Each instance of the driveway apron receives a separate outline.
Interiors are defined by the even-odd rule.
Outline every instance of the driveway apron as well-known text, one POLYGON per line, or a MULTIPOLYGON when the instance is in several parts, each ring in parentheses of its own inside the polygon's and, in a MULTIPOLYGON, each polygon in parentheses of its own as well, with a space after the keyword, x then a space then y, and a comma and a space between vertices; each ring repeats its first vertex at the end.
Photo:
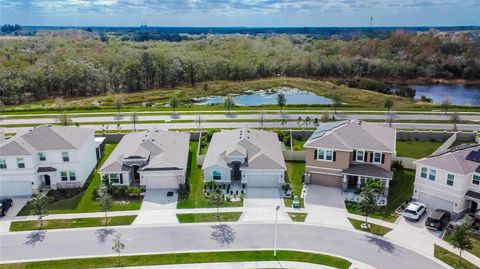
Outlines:
POLYGON ((151 189, 146 191, 146 193, 139 213, 137 217, 131 225, 140 225, 163 224, 169 224, 178 223, 178 220, 176 216, 176 210, 178 195, 175 190, 161 189, 151 189), (173 196, 167 196, 168 192, 173 192, 173 196))
POLYGON ((305 222, 346 228, 353 229, 352 225, 347 218, 348 213, 341 195, 341 190, 338 188, 322 186, 310 185, 307 190, 307 194, 305 203, 308 211, 309 212, 305 222))
POLYGON ((13 203, 12 207, 8 210, 6 215, 2 217, 0 217, 0 233, 5 233, 9 232, 11 222, 25 205, 30 199, 29 197, 14 197, 13 199, 12 197, 13 203))
POLYGON ((279 188, 248 188, 244 201, 244 212, 239 220, 242 222, 271 222, 275 221, 276 215, 275 207, 280 205, 280 209, 278 213, 278 222, 292 222, 285 210, 284 202, 281 196, 279 188))

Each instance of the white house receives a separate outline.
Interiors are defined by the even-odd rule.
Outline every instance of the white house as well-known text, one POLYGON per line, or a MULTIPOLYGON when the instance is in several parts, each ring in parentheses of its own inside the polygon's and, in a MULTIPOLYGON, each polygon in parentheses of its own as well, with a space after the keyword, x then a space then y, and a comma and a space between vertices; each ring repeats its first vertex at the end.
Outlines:
POLYGON ((453 218, 457 218, 466 213, 478 214, 478 205, 480 202, 480 145, 463 145, 451 149, 442 153, 424 158, 416 161, 416 173, 413 198, 416 200, 426 204, 429 209, 443 209, 452 212, 453 218))
POLYGON ((220 183, 240 183, 252 187, 278 187, 285 183, 285 177, 286 166, 281 148, 281 144, 276 133, 272 132, 244 128, 233 130, 225 130, 213 134, 202 167, 204 174, 204 181, 214 181, 220 183))
POLYGON ((99 172, 104 180, 108 180, 113 185, 124 185, 126 186, 134 184, 143 185, 148 189, 178 189, 180 184, 185 184, 189 152, 189 144, 190 134, 188 133, 157 130, 149 130, 141 132, 126 134, 99 170, 99 172))
POLYGON ((31 195, 33 191, 37 190, 43 187, 60 188, 82 187, 97 163, 96 145, 94 135, 94 130, 85 128, 44 125, 18 134, 0 144, 0 196, 8 196, 31 195))

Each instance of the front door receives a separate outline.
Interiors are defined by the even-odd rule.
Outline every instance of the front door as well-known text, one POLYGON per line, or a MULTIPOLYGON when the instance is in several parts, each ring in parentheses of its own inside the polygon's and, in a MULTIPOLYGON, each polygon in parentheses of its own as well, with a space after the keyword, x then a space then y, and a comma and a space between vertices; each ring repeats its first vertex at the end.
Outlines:
POLYGON ((240 167, 241 163, 236 161, 231 163, 232 165, 232 180, 241 180, 241 174, 240 167))
POLYGON ((45 185, 46 187, 50 187, 51 185, 51 180, 49 175, 44 175, 44 179, 45 185))
POLYGON ((133 177, 135 182, 139 182, 140 180, 140 175, 138 171, 139 170, 139 166, 135 165, 134 167, 133 165, 133 177))
POLYGON ((470 213, 475 214, 478 208, 478 203, 474 201, 471 201, 470 213))

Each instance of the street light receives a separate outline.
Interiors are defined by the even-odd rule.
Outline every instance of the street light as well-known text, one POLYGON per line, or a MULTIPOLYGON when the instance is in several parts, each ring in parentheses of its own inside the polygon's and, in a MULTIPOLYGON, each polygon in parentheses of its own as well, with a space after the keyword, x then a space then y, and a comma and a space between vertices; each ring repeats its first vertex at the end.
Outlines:
POLYGON ((275 225, 275 230, 274 247, 274 257, 276 257, 277 247, 277 224, 278 216, 278 212, 280 208, 281 207, 277 205, 275 208, 276 212, 275 225))

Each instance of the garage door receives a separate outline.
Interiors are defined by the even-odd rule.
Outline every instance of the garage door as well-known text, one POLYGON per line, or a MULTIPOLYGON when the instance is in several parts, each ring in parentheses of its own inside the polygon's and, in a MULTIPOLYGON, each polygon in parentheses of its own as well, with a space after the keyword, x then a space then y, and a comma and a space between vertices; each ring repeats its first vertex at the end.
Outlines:
POLYGON ((32 194, 32 186, 31 182, 27 181, 8 181, 4 182, 0 182, 0 196, 31 196, 32 194))
POLYGON ((422 203, 426 204, 427 208, 434 210, 437 209, 443 209, 448 211, 452 211, 453 209, 453 202, 422 192, 419 192, 418 197, 418 201, 422 203))
POLYGON ((247 185, 250 187, 278 187, 279 185, 279 175, 247 175, 247 185))
POLYGON ((337 176, 321 174, 317 173, 311 173, 311 184, 318 185, 341 188, 342 184, 342 180, 341 176, 337 176))
POLYGON ((162 175, 164 176, 154 175, 151 175, 143 177, 146 187, 146 189, 178 189, 179 186, 177 182, 177 178, 174 176, 170 176, 162 175))

